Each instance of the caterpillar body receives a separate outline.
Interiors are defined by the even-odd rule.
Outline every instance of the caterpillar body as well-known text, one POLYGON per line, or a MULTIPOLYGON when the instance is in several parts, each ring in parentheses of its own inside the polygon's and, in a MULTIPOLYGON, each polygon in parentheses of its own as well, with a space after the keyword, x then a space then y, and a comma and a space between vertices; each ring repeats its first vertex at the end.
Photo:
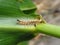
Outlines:
POLYGON ((42 19, 41 20, 39 16, 37 19, 33 20, 25 21, 17 19, 17 24, 24 25, 34 25, 37 26, 35 25, 43 22, 42 19))

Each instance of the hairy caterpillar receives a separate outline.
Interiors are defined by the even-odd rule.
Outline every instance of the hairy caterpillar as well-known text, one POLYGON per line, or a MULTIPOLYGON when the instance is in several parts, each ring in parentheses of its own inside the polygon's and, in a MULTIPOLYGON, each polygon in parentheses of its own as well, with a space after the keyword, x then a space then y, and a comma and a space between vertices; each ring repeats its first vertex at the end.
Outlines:
POLYGON ((34 20, 24 21, 22 19, 22 21, 18 19, 16 20, 18 21, 17 24, 24 25, 33 25, 37 26, 35 25, 43 22, 41 18, 40 20, 40 17, 36 17, 38 18, 34 20))

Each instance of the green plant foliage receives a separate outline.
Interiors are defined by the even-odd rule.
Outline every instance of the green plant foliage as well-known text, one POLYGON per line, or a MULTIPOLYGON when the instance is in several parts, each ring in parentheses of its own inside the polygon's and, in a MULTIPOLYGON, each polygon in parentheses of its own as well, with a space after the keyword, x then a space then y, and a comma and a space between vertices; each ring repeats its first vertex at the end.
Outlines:
POLYGON ((18 45, 29 45, 29 39, 28 41, 24 41, 17 44, 18 45))
MULTIPOLYGON (((36 31, 38 33, 42 32, 42 33, 46 33, 51 35, 59 37, 60 36, 60 33, 59 33, 60 28, 56 26, 51 26, 47 24, 44 24, 43 25, 41 24, 41 25, 38 25, 35 28, 33 24, 31 27, 30 25, 27 26, 27 25, 24 25, 22 26, 22 25, 19 25, 17 24, 17 19, 19 19, 19 20, 32 20, 36 18, 38 14, 36 14, 35 10, 36 10, 36 8, 35 5, 32 2, 31 0, 0 0, 0 45, 28 45, 29 40, 32 39, 33 37, 35 37, 36 31), (56 31, 56 33, 54 33, 54 29, 56 31), (50 29, 53 30, 53 31, 50 31, 50 29), (56 29, 55 27, 57 27, 56 29), (51 28, 49 29, 49 28, 51 28), (58 31, 57 30, 58 30, 58 31), (50 32, 50 33, 49 33, 50 32)), ((43 21, 43 23, 47 23, 44 21, 44 19, 42 19, 42 17, 40 16, 43 21)))
POLYGON ((20 42, 24 42, 23 41, 32 39, 34 36, 31 32, 30 34, 28 33, 22 33, 10 32, 0 32, 0 45, 16 45, 20 42), (27 38, 27 39, 26 40, 26 38, 27 38))
POLYGON ((29 10, 37 8, 36 7, 32 1, 33 0, 18 0, 20 7, 20 8, 23 12, 23 10, 29 10))
MULTIPOLYGON (((29 40, 35 36, 33 33, 34 30, 35 30, 34 26, 31 27, 30 26, 27 26, 27 29, 26 26, 22 26, 17 24, 17 19, 23 20, 23 19, 33 19, 36 18, 37 15, 33 15, 32 13, 31 15, 27 15, 25 14, 20 10, 21 7, 20 6, 19 2, 17 0, 0 0, 0 45, 17 45, 19 42, 25 41, 25 40, 29 40)), ((29 7, 31 7, 34 8, 34 6, 31 4, 32 6, 29 7), (32 6, 33 6, 33 7, 32 6)), ((23 7, 22 9, 24 9, 23 7)), ((26 10, 27 8, 25 9, 26 10)), ((28 2, 27 2, 28 3, 28 2)), ((30 4, 30 3, 29 3, 30 4)), ((25 6, 24 7, 25 7, 25 6)))
POLYGON ((18 3, 16 2, 16 0, 0 0, 0 17, 1 15, 4 16, 5 15, 6 16, 7 15, 7 16, 11 16, 11 17, 14 15, 16 16, 16 15, 19 15, 21 13, 19 12, 20 11, 18 7, 18 3), (12 15, 12 16, 11 15, 12 15))
POLYGON ((19 40, 19 34, 18 33, 16 34, 17 33, 12 33, 0 32, 0 45, 16 45, 19 40))
POLYGON ((20 7, 21 11, 22 11, 26 14, 31 14, 35 13, 36 8, 37 9, 35 5, 32 0, 18 0, 20 7))

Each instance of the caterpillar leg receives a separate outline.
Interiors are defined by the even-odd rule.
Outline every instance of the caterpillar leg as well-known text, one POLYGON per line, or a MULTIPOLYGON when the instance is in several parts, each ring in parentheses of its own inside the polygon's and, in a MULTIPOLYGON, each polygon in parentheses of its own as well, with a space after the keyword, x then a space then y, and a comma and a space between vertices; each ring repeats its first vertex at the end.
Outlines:
POLYGON ((36 24, 33 25, 36 27, 36 24))

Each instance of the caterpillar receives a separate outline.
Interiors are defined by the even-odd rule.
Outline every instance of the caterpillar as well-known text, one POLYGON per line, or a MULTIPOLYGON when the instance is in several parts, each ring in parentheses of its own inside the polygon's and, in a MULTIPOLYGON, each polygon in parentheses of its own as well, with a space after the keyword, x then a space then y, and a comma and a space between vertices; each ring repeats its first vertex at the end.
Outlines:
POLYGON ((22 19, 22 21, 18 19, 17 20, 17 24, 24 25, 32 25, 37 26, 35 25, 43 22, 41 18, 40 20, 40 17, 36 17, 38 18, 34 20, 24 21, 22 19))

